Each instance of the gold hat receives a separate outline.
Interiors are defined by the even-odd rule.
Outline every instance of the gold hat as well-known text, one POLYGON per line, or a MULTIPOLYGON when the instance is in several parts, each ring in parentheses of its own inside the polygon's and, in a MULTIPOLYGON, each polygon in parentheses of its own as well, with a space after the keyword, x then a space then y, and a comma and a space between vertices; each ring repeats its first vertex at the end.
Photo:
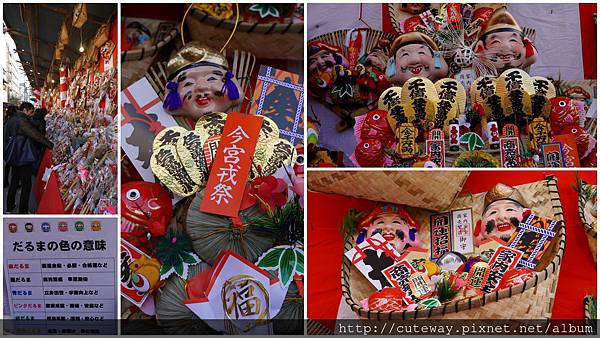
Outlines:
POLYGON ((501 200, 511 200, 519 204, 524 207, 527 207, 525 200, 521 193, 515 188, 501 183, 497 183, 493 188, 486 193, 484 201, 484 212, 490 204, 496 201, 501 200))
POLYGON ((504 8, 498 8, 492 15, 489 19, 485 27, 480 34, 480 38, 484 37, 488 33, 499 30, 512 30, 517 31, 523 33, 521 28, 513 16, 504 8))
POLYGON ((390 53, 390 57, 394 57, 398 49, 403 46, 409 44, 416 43, 426 45, 434 51, 438 51, 438 47, 434 41, 430 37, 423 33, 415 31, 416 32, 411 32, 403 34, 397 37, 394 41, 391 46, 390 53))
POLYGON ((203 45, 197 41, 190 41, 170 59, 167 65, 167 76, 169 80, 176 76, 180 71, 189 66, 201 62, 208 62, 227 69, 229 68, 227 60, 223 54, 212 48, 203 45))

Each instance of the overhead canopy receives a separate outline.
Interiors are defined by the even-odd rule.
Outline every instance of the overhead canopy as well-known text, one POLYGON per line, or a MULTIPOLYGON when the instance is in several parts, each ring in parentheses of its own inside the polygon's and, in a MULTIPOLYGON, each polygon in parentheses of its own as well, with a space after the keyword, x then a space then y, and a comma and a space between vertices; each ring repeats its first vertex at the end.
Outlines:
POLYGON ((4 22, 6 26, 5 31, 9 33, 14 40, 18 54, 31 86, 38 89, 43 85, 49 74, 58 84, 58 69, 62 60, 72 64, 80 56, 79 47, 82 39, 84 45, 95 36, 101 25, 107 23, 117 12, 117 4, 87 4, 87 20, 81 28, 81 35, 79 29, 72 26, 74 9, 77 4, 8 4, 4 3, 4 22), (57 43, 63 22, 66 23, 66 30, 69 31, 68 42, 64 47, 59 61, 54 59, 57 43))

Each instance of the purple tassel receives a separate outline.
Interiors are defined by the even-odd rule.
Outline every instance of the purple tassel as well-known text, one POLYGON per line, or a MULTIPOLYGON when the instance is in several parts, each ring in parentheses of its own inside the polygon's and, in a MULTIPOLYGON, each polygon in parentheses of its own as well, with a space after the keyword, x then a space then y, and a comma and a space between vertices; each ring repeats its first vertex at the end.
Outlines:
POLYGON ((174 81, 169 81, 166 87, 169 91, 168 95, 166 96, 162 107, 168 110, 175 110, 179 108, 182 104, 181 99, 178 92, 177 91, 178 87, 178 83, 174 81))
POLYGON ((224 84, 221 90, 223 93, 227 93, 230 100, 234 101, 239 99, 240 95, 237 87, 233 81, 231 80, 234 76, 234 74, 229 70, 227 70, 224 81, 224 84))

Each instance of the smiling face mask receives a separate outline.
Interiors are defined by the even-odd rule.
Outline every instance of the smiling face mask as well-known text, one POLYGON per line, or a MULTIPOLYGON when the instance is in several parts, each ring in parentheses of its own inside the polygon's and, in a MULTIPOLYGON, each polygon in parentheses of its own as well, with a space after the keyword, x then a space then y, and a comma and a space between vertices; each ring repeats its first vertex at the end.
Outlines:
POLYGON ((406 249, 410 247, 420 247, 421 243, 416 229, 409 226, 409 224, 402 218, 398 215, 394 214, 382 214, 374 219, 371 224, 367 229, 367 239, 377 234, 381 234, 387 241, 391 243, 398 252, 401 253, 406 249))
POLYGON ((196 120, 206 114, 216 112, 226 112, 241 103, 240 87, 232 71, 228 69, 228 63, 224 56, 215 50, 201 45, 195 40, 186 44, 167 64, 168 80, 166 86, 167 94, 163 103, 163 107, 174 115, 187 117, 196 120))
POLYGON ((390 58, 387 66, 386 75, 391 83, 398 85, 402 85, 411 78, 416 77, 424 77, 429 79, 434 82, 439 79, 446 77, 449 71, 448 64, 441 55, 435 42, 430 38, 424 34, 419 32, 410 32, 399 36, 394 42, 390 50, 390 58))
MULTIPOLYGON (((182 71, 175 79, 177 83, 177 92, 180 96, 182 105, 178 112, 172 115, 182 115, 196 119, 206 114, 214 112, 225 112, 238 103, 223 92, 227 71, 221 67, 208 64, 202 65, 182 71)), ((231 79, 238 88, 240 87, 235 80, 231 79)))

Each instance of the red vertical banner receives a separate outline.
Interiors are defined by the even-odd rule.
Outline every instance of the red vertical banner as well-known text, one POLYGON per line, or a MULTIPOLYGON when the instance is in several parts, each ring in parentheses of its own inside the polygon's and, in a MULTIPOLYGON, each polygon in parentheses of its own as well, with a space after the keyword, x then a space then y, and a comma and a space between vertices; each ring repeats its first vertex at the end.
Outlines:
POLYGON ((67 72, 65 66, 60 66, 59 73, 59 84, 60 84, 59 88, 60 92, 60 108, 64 108, 66 104, 67 94, 67 89, 66 74, 67 72))
POLYGON ((221 136, 217 153, 208 180, 200 210, 204 212, 237 218, 250 170, 251 163, 255 150, 263 120, 262 116, 241 114, 242 113, 229 113, 221 136))
POLYGON ((580 3, 579 6, 580 26, 581 34, 582 54, 584 75, 584 79, 597 79, 597 26, 596 21, 597 7, 597 3, 580 3))

